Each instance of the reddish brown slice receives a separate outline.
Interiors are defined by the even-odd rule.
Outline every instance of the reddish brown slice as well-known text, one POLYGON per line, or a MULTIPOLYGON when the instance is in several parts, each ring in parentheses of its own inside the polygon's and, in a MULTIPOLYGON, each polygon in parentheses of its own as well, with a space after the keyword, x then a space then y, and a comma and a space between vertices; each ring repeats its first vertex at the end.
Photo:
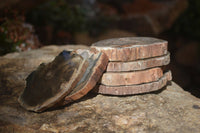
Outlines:
POLYGON ((143 71, 128 72, 124 72, 108 73, 104 73, 101 79, 100 83, 104 85, 110 86, 114 86, 129 85, 140 84, 150 82, 156 81, 163 76, 163 72, 161 68, 151 68, 153 69, 141 70, 143 71))
POLYGON ((70 94, 68 94, 65 98, 64 104, 66 104, 81 98, 82 97, 87 94, 90 90, 94 88, 96 84, 99 80, 106 68, 108 62, 108 58, 107 57, 104 53, 98 52, 96 53, 91 51, 85 50, 80 50, 76 52, 81 55, 87 59, 89 63, 89 67, 87 68, 86 72, 82 78, 70 94))
POLYGON ((159 66, 163 66, 169 64, 170 60, 170 53, 167 53, 169 54, 163 56, 151 58, 146 59, 142 60, 126 62, 109 62, 106 70, 108 72, 125 72, 139 70, 143 70, 149 68, 157 67, 159 66))
POLYGON ((162 88, 166 85, 168 81, 172 80, 171 71, 166 72, 158 81, 156 81, 152 82, 138 85, 124 86, 112 86, 98 85, 94 88, 93 92, 99 93, 101 94, 118 95, 126 95, 137 94, 150 92, 158 90, 162 88))
POLYGON ((167 54, 167 46, 168 42, 166 41, 154 38, 146 37, 126 37, 124 38, 118 38, 103 40, 92 44, 91 48, 96 50, 104 52, 108 57, 109 59, 109 61, 132 61, 140 59, 149 58, 153 57, 160 56, 167 54))

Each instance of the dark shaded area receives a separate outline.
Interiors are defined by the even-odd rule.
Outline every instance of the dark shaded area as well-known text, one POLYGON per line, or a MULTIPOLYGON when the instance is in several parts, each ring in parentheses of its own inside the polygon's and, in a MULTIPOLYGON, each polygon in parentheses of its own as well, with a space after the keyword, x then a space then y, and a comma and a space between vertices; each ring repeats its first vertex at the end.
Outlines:
POLYGON ((196 0, 189 0, 187 9, 179 16, 173 25, 169 30, 167 30, 160 34, 160 36, 169 41, 169 50, 171 53, 171 62, 169 66, 168 66, 173 72, 173 79, 186 90, 190 92, 192 94, 197 97, 200 97, 200 18, 200 1, 196 0))
POLYGON ((172 70, 173 80, 185 89, 200 98, 200 17, 200 0, 123 0, 71 0, 42 0, 30 1, 28 2, 24 0, 9 0, 7 1, 1 1, 0 8, 1 13, 0 14, 0 54, 2 55, 8 53, 8 52, 28 50, 38 48, 44 45, 55 44, 59 45, 72 43, 75 44, 84 44, 89 45, 99 40, 116 37, 131 36, 151 36, 167 40, 169 41, 169 50, 171 53, 171 62, 168 68, 172 70))
POLYGON ((28 76, 26 80, 27 81, 27 85, 19 99, 20 104, 27 109, 30 110, 36 111, 41 110, 47 106, 51 106, 48 104, 55 105, 52 103, 57 103, 54 101, 59 101, 59 99, 62 99, 63 95, 69 93, 72 85, 75 81, 72 79, 76 76, 73 76, 74 71, 78 68, 82 61, 82 59, 79 55, 70 53, 72 52, 67 51, 63 51, 55 58, 53 62, 46 64, 42 63, 39 67, 28 76))

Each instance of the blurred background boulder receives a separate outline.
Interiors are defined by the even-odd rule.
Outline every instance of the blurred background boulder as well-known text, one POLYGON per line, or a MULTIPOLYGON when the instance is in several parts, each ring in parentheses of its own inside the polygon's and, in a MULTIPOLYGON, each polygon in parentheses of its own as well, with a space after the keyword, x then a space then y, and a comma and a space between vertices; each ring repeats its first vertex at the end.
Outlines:
POLYGON ((0 0, 0 50, 0 54, 3 55, 9 52, 29 50, 52 44, 60 45, 67 44, 79 44, 90 45, 95 42, 103 39, 130 36, 150 36, 164 39, 169 41, 169 50, 171 53, 171 62, 168 67, 172 70, 173 76, 173 80, 185 89, 194 95, 200 97, 200 46, 200 0, 97 0, 31 0, 27 1, 23 0, 8 0, 6 1, 0 0))

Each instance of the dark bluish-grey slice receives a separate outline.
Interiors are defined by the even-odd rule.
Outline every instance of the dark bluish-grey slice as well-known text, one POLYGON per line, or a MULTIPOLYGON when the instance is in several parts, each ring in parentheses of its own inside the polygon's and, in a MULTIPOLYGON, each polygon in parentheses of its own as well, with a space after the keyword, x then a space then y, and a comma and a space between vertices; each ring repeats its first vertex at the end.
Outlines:
POLYGON ((69 93, 70 93, 82 77, 88 66, 88 61, 81 56, 72 52, 67 51, 63 51, 51 62, 47 64, 42 64, 34 71, 30 74, 26 80, 27 82, 26 87, 23 92, 19 98, 19 101, 22 106, 28 110, 39 112, 44 110, 57 104, 69 93))

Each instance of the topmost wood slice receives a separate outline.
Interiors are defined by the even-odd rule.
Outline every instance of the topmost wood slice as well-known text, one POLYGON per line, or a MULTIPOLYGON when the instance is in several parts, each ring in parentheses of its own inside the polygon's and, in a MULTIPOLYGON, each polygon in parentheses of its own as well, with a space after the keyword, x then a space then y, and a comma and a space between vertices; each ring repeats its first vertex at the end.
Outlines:
POLYGON ((153 57, 160 56, 167 54, 167 48, 168 42, 164 40, 148 37, 126 37, 124 38, 116 38, 104 40, 97 42, 92 44, 91 48, 100 51, 104 52, 108 57, 109 59, 109 61, 132 61, 140 59, 149 58, 153 57))

